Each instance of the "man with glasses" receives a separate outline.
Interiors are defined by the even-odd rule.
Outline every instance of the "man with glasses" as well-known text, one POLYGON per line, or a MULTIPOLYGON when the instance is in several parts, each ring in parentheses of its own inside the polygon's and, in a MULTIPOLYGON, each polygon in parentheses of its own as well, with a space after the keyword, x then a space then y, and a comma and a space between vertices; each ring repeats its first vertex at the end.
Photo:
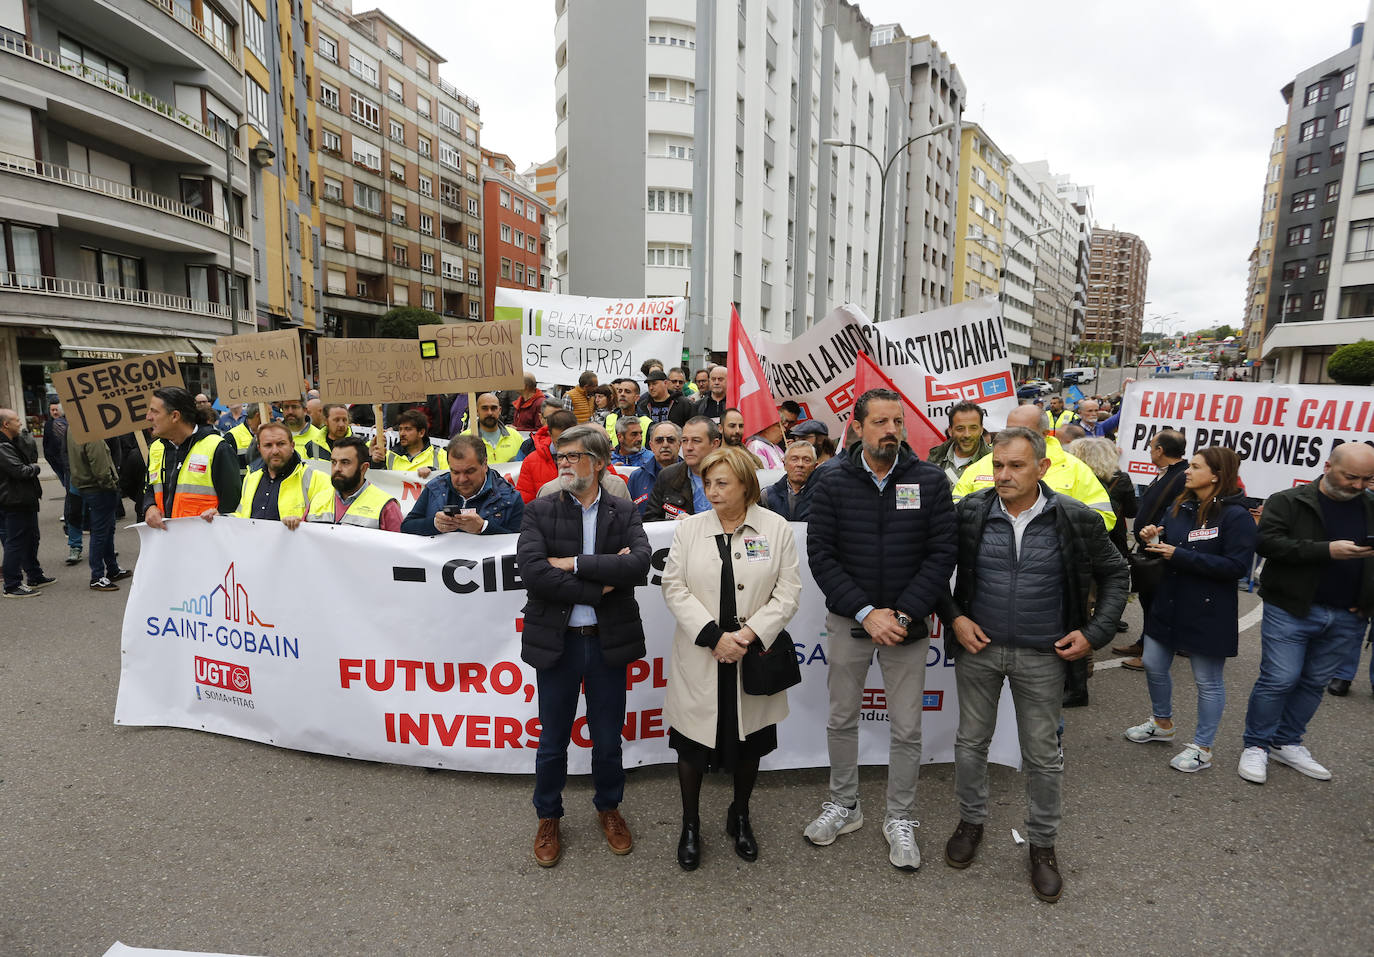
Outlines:
POLYGON ((645 505, 644 514, 645 521, 679 520, 710 509, 699 470, 701 463, 709 453, 721 445, 721 432, 715 422, 704 416, 695 416, 682 428, 679 449, 683 462, 671 465, 661 471, 645 505))
POLYGON ((651 428, 649 443, 651 458, 626 479, 630 495, 642 517, 657 479, 663 470, 678 463, 682 430, 673 423, 660 423, 651 428))

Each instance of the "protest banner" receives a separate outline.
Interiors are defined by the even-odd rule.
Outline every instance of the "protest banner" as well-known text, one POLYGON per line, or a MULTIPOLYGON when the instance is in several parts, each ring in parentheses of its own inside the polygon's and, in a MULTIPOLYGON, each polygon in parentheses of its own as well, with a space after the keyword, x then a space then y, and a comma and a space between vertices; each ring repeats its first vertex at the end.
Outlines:
MULTIPOLYGON (((494 772, 532 772, 538 735, 535 671, 519 657, 525 595, 515 555, 517 535, 479 536, 455 533, 428 538, 342 526, 307 524, 291 532, 279 523, 222 517, 212 525, 195 519, 170 520, 166 532, 139 527, 141 550, 124 617, 116 724, 174 726, 208 731, 295 749, 382 762, 494 772), (301 603, 300 594, 330 595, 328 603, 301 603), (428 627, 391 627, 396 622, 427 622, 428 627)), ((636 590, 647 638, 647 657, 629 666, 624 758, 627 767, 674 762, 662 713, 674 625, 660 594, 661 578, 676 522, 646 525, 653 554, 648 582, 636 590)), ((779 725, 779 749, 763 761, 767 769, 827 766, 827 649, 831 641, 855 641, 851 635, 826 635, 823 596, 807 569, 804 525, 795 524, 803 584, 800 609, 789 625, 804 681, 789 692, 790 716, 779 725)), ((924 703, 924 762, 951 762, 958 714, 953 668, 937 633, 929 653, 924 703)), ((865 684, 860 723, 860 761, 884 765, 888 752, 888 720, 880 669, 873 667, 865 684)), ((1013 711, 1005 688, 990 758, 1013 767, 1020 764, 1013 711)), ((591 753, 583 718, 574 727, 569 769, 587 773, 591 753)))
POLYGON ((433 343, 435 355, 431 358, 422 354, 425 389, 429 394, 479 392, 523 388, 521 343, 521 323, 516 320, 486 322, 468 322, 419 326, 420 344, 433 343))
POLYGON ((423 401, 427 396, 418 339, 343 339, 321 338, 318 342, 320 370, 319 385, 322 401, 327 402, 378 404, 398 402, 423 401))
POLYGON ((53 387, 64 409, 70 432, 76 442, 95 441, 140 431, 145 425, 149 398, 156 389, 169 386, 186 387, 176 357, 171 351, 149 355, 127 358, 52 374, 53 387))
POLYGON ((1116 441, 1121 449, 1120 467, 1138 483, 1147 483, 1156 473, 1148 452, 1148 442, 1161 428, 1173 428, 1185 434, 1189 457, 1201 448, 1217 445, 1233 448, 1241 459, 1241 478, 1249 495, 1261 498, 1316 478, 1335 447, 1343 442, 1363 442, 1374 446, 1374 388, 1349 386, 1205 381, 1181 379, 1155 379, 1126 386, 1116 441))
POLYGON ((961 401, 972 401, 986 408, 988 429, 1003 427, 1006 414, 1017 406, 1008 351, 997 301, 983 299, 874 324, 853 304, 840 307, 799 337, 785 344, 761 338, 757 344, 775 401, 794 400, 838 437, 847 422, 853 406, 856 356, 864 352, 942 430, 947 427, 951 407, 961 401))
POLYGON ((604 381, 617 377, 640 377, 640 365, 648 358, 658 358, 670 364, 682 353, 683 332, 687 314, 685 298, 611 299, 551 294, 498 287, 495 292, 494 319, 499 320, 515 319, 522 324, 523 367, 541 381, 575 385, 583 371, 593 371, 604 381))
POLYGON ((292 328, 277 331, 222 337, 216 340, 213 353, 216 385, 219 399, 228 404, 271 402, 300 398, 302 394, 302 365, 298 332, 292 328))

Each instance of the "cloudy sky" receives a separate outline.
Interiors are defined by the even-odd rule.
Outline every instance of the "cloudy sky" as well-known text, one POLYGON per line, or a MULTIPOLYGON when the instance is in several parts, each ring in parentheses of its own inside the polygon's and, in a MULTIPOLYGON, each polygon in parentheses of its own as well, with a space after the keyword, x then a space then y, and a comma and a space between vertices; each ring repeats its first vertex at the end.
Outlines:
MULTIPOLYGON (((1348 46, 1351 25, 1368 15, 1366 0, 1319 0, 1299 6, 1273 0, 1176 0, 1134 5, 1083 0, 986 0, 975 8, 897 0, 862 0, 858 6, 873 23, 900 22, 908 35, 931 34, 957 63, 969 94, 964 119, 979 122, 1000 147, 1022 161, 1048 159, 1052 170, 1094 187, 1096 224, 1137 233, 1152 251, 1146 315, 1178 313, 1165 329, 1238 325, 1243 317, 1247 259, 1256 239, 1264 177, 1273 130, 1287 115, 1279 90, 1296 74, 1348 46)), ((554 155, 553 0, 508 0, 495 4, 468 0, 380 0, 377 4, 446 56, 445 77, 482 103, 484 146, 510 154, 521 168, 554 155)), ((356 10, 375 5, 359 0, 356 10)))

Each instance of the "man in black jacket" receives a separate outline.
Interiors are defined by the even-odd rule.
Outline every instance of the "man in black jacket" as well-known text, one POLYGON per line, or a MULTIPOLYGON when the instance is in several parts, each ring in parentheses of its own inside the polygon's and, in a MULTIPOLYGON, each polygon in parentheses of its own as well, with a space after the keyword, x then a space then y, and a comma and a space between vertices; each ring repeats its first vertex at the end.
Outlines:
POLYGON ((940 469, 918 459, 903 442, 904 426, 900 395, 877 388, 860 396, 853 411, 861 442, 840 456, 836 466, 814 473, 808 528, 809 565, 827 606, 829 716, 827 737, 830 765, 830 792, 819 816, 805 828, 804 837, 814 845, 825 846, 864 823, 858 800, 858 725, 867 675, 875 651, 883 674, 890 737, 885 829, 891 863, 901 870, 916 870, 921 862, 914 835, 916 793, 921 755, 921 716, 929 639, 925 620, 945 590, 956 558, 955 525, 949 482, 940 469))
MULTIPOLYGON (((1147 445, 1152 462, 1159 471, 1159 475, 1140 493, 1134 525, 1138 529, 1160 524, 1163 515, 1172 505, 1182 491, 1187 465, 1185 460, 1186 442, 1184 435, 1173 430, 1162 430, 1155 435, 1147 445)), ((1114 654, 1129 656, 1122 666, 1131 670, 1144 671, 1144 666, 1140 659, 1143 650, 1142 639, 1131 644, 1112 648, 1114 654)), ((1144 615, 1148 617, 1154 589, 1140 589, 1138 593, 1144 615)), ((1146 544, 1137 536, 1137 541, 1142 545, 1146 544)))
POLYGON ((1063 758, 1058 742, 1066 662, 1080 659, 1110 642, 1128 596, 1129 570, 1096 511, 1051 489, 1041 480, 1051 465, 1043 435, 1032 429, 1014 427, 1002 430, 994 441, 992 459, 994 486, 966 496, 958 505, 958 569, 954 593, 942 596, 938 610, 946 635, 946 650, 955 660, 959 708, 955 776, 961 821, 946 846, 946 863, 955 868, 967 867, 975 856, 987 815, 987 751, 994 732, 1003 682, 1009 680, 1016 713, 1028 800, 1027 830, 1030 847, 1030 882, 1035 895, 1044 902, 1058 901, 1063 885, 1053 850, 1060 821, 1063 758))
MULTIPOLYGON (((690 515, 710 510, 699 471, 701 463, 711 452, 720 447, 722 439, 719 427, 709 417, 695 416, 682 427, 678 451, 683 462, 665 467, 659 473, 644 509, 643 520, 647 522, 682 519, 690 515)), ((650 433, 656 436, 661 434, 655 425, 650 433)))
POLYGON ((601 493, 601 481, 610 457, 609 441, 601 425, 571 427, 559 436, 555 457, 564 491, 536 499, 526 506, 517 549, 518 566, 528 594, 522 634, 522 659, 536 669, 541 730, 535 768, 534 806, 539 819, 533 854, 539 866, 554 867, 561 856, 560 820, 564 813, 562 795, 567 773, 567 755, 580 689, 585 688, 587 729, 592 741, 591 768, 595 790, 594 805, 610 849, 620 856, 633 849, 631 834, 618 809, 624 792, 621 739, 625 718, 627 664, 645 656, 645 639, 634 587, 645 583, 652 553, 633 502, 601 493))
POLYGON ((797 439, 790 444, 784 457, 784 476, 764 492, 763 505, 790 521, 805 522, 809 519, 811 497, 814 487, 812 480, 817 465, 815 447, 805 440, 797 439))
POLYGON ((37 557, 39 538, 38 514, 41 496, 37 446, 31 435, 22 430, 22 420, 14 410, 0 408, 0 519, 3 523, 3 593, 5 597, 30 597, 38 594, 36 589, 55 580, 44 574, 37 557), (24 583, 21 573, 27 575, 28 583, 24 583))

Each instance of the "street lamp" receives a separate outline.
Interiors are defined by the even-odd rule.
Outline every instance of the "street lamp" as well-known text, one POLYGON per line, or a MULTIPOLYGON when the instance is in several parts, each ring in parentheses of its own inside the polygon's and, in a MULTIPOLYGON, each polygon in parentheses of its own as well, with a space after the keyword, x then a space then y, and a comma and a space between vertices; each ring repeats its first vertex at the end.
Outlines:
POLYGON ((913 144, 926 137, 943 133, 958 126, 957 121, 947 121, 933 127, 928 131, 911 138, 890 156, 885 162, 867 146, 833 137, 823 139, 822 143, 833 148, 851 147, 867 153, 878 165, 880 172, 880 204, 878 229, 877 262, 875 270, 875 302, 874 321, 881 321, 881 283, 885 229, 886 187, 886 180, 892 164, 913 144))
MULTIPOLYGON (((225 216, 228 226, 229 256, 228 287, 225 294, 230 307, 232 335, 238 335, 240 331, 235 293, 236 279, 236 253, 233 214, 232 189, 232 153, 235 137, 246 127, 255 127, 251 121, 245 121, 230 131, 229 122, 221 120, 225 138, 225 216)), ((260 136, 250 153, 252 163, 263 169, 270 167, 275 156, 275 151, 269 140, 260 136)), ((251 191, 251 169, 248 183, 251 191)))

